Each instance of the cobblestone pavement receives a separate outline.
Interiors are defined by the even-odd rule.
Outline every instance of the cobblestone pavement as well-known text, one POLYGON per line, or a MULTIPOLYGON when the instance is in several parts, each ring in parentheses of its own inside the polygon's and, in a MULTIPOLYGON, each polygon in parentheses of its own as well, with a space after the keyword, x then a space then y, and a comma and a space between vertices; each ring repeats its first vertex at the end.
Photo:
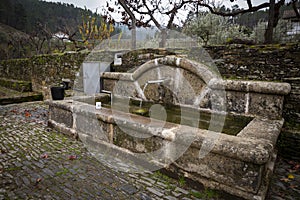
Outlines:
MULTIPOLYGON (((47 106, 40 102, 34 102, 0 107, 0 200, 5 199, 139 199, 143 200, 158 199, 181 199, 185 200, 192 199, 233 199, 233 197, 210 190, 196 190, 188 184, 186 180, 182 178, 176 180, 168 177, 159 172, 144 174, 132 174, 115 171, 105 166, 97 160, 86 150, 81 142, 71 139, 52 130, 47 127, 47 106)), ((299 174, 300 163, 295 161, 289 161, 279 158, 277 162, 274 176, 268 197, 268 199, 299 199, 300 195, 300 172, 299 174)))

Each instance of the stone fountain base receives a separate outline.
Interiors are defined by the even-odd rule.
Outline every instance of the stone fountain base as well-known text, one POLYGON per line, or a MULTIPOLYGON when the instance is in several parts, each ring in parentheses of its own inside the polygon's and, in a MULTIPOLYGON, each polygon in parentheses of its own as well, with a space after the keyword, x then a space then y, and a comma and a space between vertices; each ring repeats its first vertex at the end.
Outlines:
POLYGON ((141 167, 152 169, 153 166, 166 169, 201 183, 207 187, 225 191, 231 194, 242 197, 246 199, 264 199, 268 188, 270 177, 273 171, 276 154, 276 150, 275 145, 284 120, 273 120, 259 117, 255 117, 252 121, 235 136, 220 134, 213 147, 204 157, 199 157, 200 150, 208 140, 206 140, 212 133, 211 131, 189 127, 182 125, 167 123, 162 132, 153 132, 153 127, 148 126, 148 118, 131 114, 130 115, 136 119, 134 123, 129 121, 121 115, 117 116, 113 114, 111 109, 103 108, 100 110, 96 110, 94 105, 84 103, 70 100, 65 100, 61 101, 49 101, 49 125, 62 132, 80 138, 95 155, 102 153, 104 157, 108 160, 117 155, 122 155, 121 158, 126 158, 124 162, 137 161, 137 163, 143 163, 141 167), (139 155, 160 149, 174 142, 180 146, 191 132, 194 133, 193 142, 179 158, 170 163, 165 160, 173 158, 171 154, 177 149, 166 148, 162 151, 163 159, 159 159, 155 158, 144 160, 139 155), (128 129, 129 130, 150 136, 145 139, 137 138, 127 134, 128 129), (119 126, 120 123, 126 124, 127 131, 122 130, 119 126), (96 124, 100 127, 95 127, 91 124, 96 124))
MULTIPOLYGON (((111 108, 103 108, 98 111, 95 107, 95 100, 104 103, 102 93, 98 99, 86 97, 77 97, 72 100, 58 101, 49 101, 49 125, 62 132, 80 138, 89 150, 93 152, 96 157, 110 166, 125 171, 155 170, 164 168, 203 184, 208 187, 224 191, 243 198, 259 200, 265 199, 276 156, 276 142, 284 121, 282 115, 284 95, 288 94, 290 90, 290 84, 280 83, 248 81, 223 80, 209 67, 205 64, 174 56, 167 56, 146 62, 131 73, 104 72, 101 77, 103 89, 112 95, 112 105, 119 105, 111 108), (143 116, 129 113, 130 99, 152 100, 158 104, 157 97, 163 97, 163 102, 183 108, 181 120, 187 122, 180 124, 172 123, 157 119, 153 120, 143 116), (240 129, 236 135, 227 135, 223 133, 222 116, 226 115, 236 115, 253 118, 248 124, 240 129), (203 110, 213 113, 208 120, 213 125, 207 129, 192 126, 196 122, 185 117, 197 120, 197 116, 184 111, 184 109, 203 110), (163 84, 165 89, 159 92, 159 86, 163 84), (126 167, 121 163, 131 164, 130 168, 126 167)), ((158 112, 163 105, 157 104, 156 115, 164 116, 163 112, 158 112)))

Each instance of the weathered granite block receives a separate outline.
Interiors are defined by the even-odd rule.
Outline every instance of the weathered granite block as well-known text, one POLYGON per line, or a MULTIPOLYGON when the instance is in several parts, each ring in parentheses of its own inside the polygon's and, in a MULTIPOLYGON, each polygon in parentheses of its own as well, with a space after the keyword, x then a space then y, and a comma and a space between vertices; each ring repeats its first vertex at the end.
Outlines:
POLYGON ((57 104, 56 106, 50 106, 49 109, 49 118, 55 120, 57 123, 64 124, 66 127, 71 128, 73 127, 73 114, 71 110, 66 106, 61 104, 57 104))
POLYGON ((169 123, 164 124, 162 128, 158 127, 154 124, 149 126, 149 118, 144 117, 104 108, 100 110, 96 110, 94 105, 89 105, 82 102, 73 102, 69 100, 49 102, 51 120, 58 122, 53 124, 62 132, 68 129, 61 128, 61 124, 66 126, 61 119, 61 116, 54 113, 68 113, 72 111, 74 115, 69 115, 70 118, 74 117, 74 122, 72 128, 79 134, 79 138, 88 145, 88 148, 101 148, 105 150, 105 155, 111 156, 112 151, 118 159, 125 158, 135 162, 134 157, 139 157, 141 165, 151 165, 164 166, 172 170, 172 166, 176 166, 178 172, 187 177, 200 182, 209 187, 220 189, 235 195, 241 196, 247 199, 255 199, 259 198, 263 199, 266 193, 270 172, 273 172, 273 155, 275 152, 275 146, 283 121, 267 119, 255 118, 236 136, 232 136, 201 129, 169 123), (173 160, 175 156, 179 156, 177 161, 173 160), (204 154, 200 154, 204 147, 204 154))
POLYGON ((102 123, 104 122, 98 120, 96 116, 97 115, 83 114, 81 113, 83 112, 77 112, 77 114, 73 117, 75 117, 76 125, 75 124, 77 132, 84 133, 90 136, 96 140, 101 140, 107 142, 109 142, 109 134, 110 132, 108 123, 102 123))
POLYGON ((199 159, 199 149, 195 148, 190 148, 173 164, 178 168, 187 173, 187 178, 191 174, 203 177, 214 181, 220 184, 229 186, 237 190, 241 190, 255 194, 257 193, 260 187, 261 183, 261 178, 263 175, 264 166, 227 157, 214 153, 210 153, 203 158, 199 159))
POLYGON ((283 96, 275 95, 262 94, 254 93, 250 93, 249 98, 249 108, 248 113, 251 114, 276 119, 281 118, 283 107, 283 102, 284 98, 283 96))
POLYGON ((230 91, 226 91, 226 101, 227 107, 226 105, 227 111, 232 112, 241 113, 245 113, 246 111, 247 94, 243 92, 230 91))
POLYGON ((103 90, 112 91, 113 91, 113 89, 115 85, 115 83, 118 81, 116 80, 103 78, 103 90))
POLYGON ((270 82, 254 81, 226 80, 214 79, 209 83, 209 87, 213 90, 225 90, 226 94, 226 106, 227 110, 232 112, 248 114, 258 116, 266 117, 276 119, 281 118, 283 110, 284 96, 288 94, 291 90, 291 86, 287 83, 278 83, 270 82))
POLYGON ((148 138, 143 139, 143 138, 137 136, 141 136, 141 133, 144 137, 147 133, 143 133, 143 131, 139 130, 141 129, 135 130, 132 128, 124 128, 126 127, 121 128, 117 126, 114 126, 114 133, 113 144, 118 146, 129 150, 135 153, 150 153, 160 149, 166 142, 162 138, 153 136, 149 133, 148 138))

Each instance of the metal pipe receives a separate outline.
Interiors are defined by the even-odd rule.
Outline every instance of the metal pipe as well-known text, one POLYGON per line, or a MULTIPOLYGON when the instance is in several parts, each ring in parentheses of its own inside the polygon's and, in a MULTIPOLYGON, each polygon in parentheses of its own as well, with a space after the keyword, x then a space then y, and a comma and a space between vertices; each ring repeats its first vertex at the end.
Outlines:
POLYGON ((146 82, 149 84, 162 83, 166 80, 160 79, 158 80, 150 80, 146 82))
POLYGON ((102 93, 111 94, 111 91, 105 90, 101 90, 100 92, 102 93))

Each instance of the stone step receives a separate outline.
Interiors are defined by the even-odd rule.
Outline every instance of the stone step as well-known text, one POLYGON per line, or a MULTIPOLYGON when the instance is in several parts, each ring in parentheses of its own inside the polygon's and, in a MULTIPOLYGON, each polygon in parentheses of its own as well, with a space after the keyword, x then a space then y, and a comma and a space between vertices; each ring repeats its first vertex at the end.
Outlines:
POLYGON ((0 86, 10 89, 15 90, 21 92, 32 92, 32 83, 28 81, 18 80, 8 79, 4 78, 0 78, 0 86))
POLYGON ((5 87, 1 87, 0 85, 0 105, 4 105, 16 103, 26 102, 35 101, 39 101, 43 100, 43 96, 42 93, 38 92, 21 92, 14 90, 9 89, 5 87))

